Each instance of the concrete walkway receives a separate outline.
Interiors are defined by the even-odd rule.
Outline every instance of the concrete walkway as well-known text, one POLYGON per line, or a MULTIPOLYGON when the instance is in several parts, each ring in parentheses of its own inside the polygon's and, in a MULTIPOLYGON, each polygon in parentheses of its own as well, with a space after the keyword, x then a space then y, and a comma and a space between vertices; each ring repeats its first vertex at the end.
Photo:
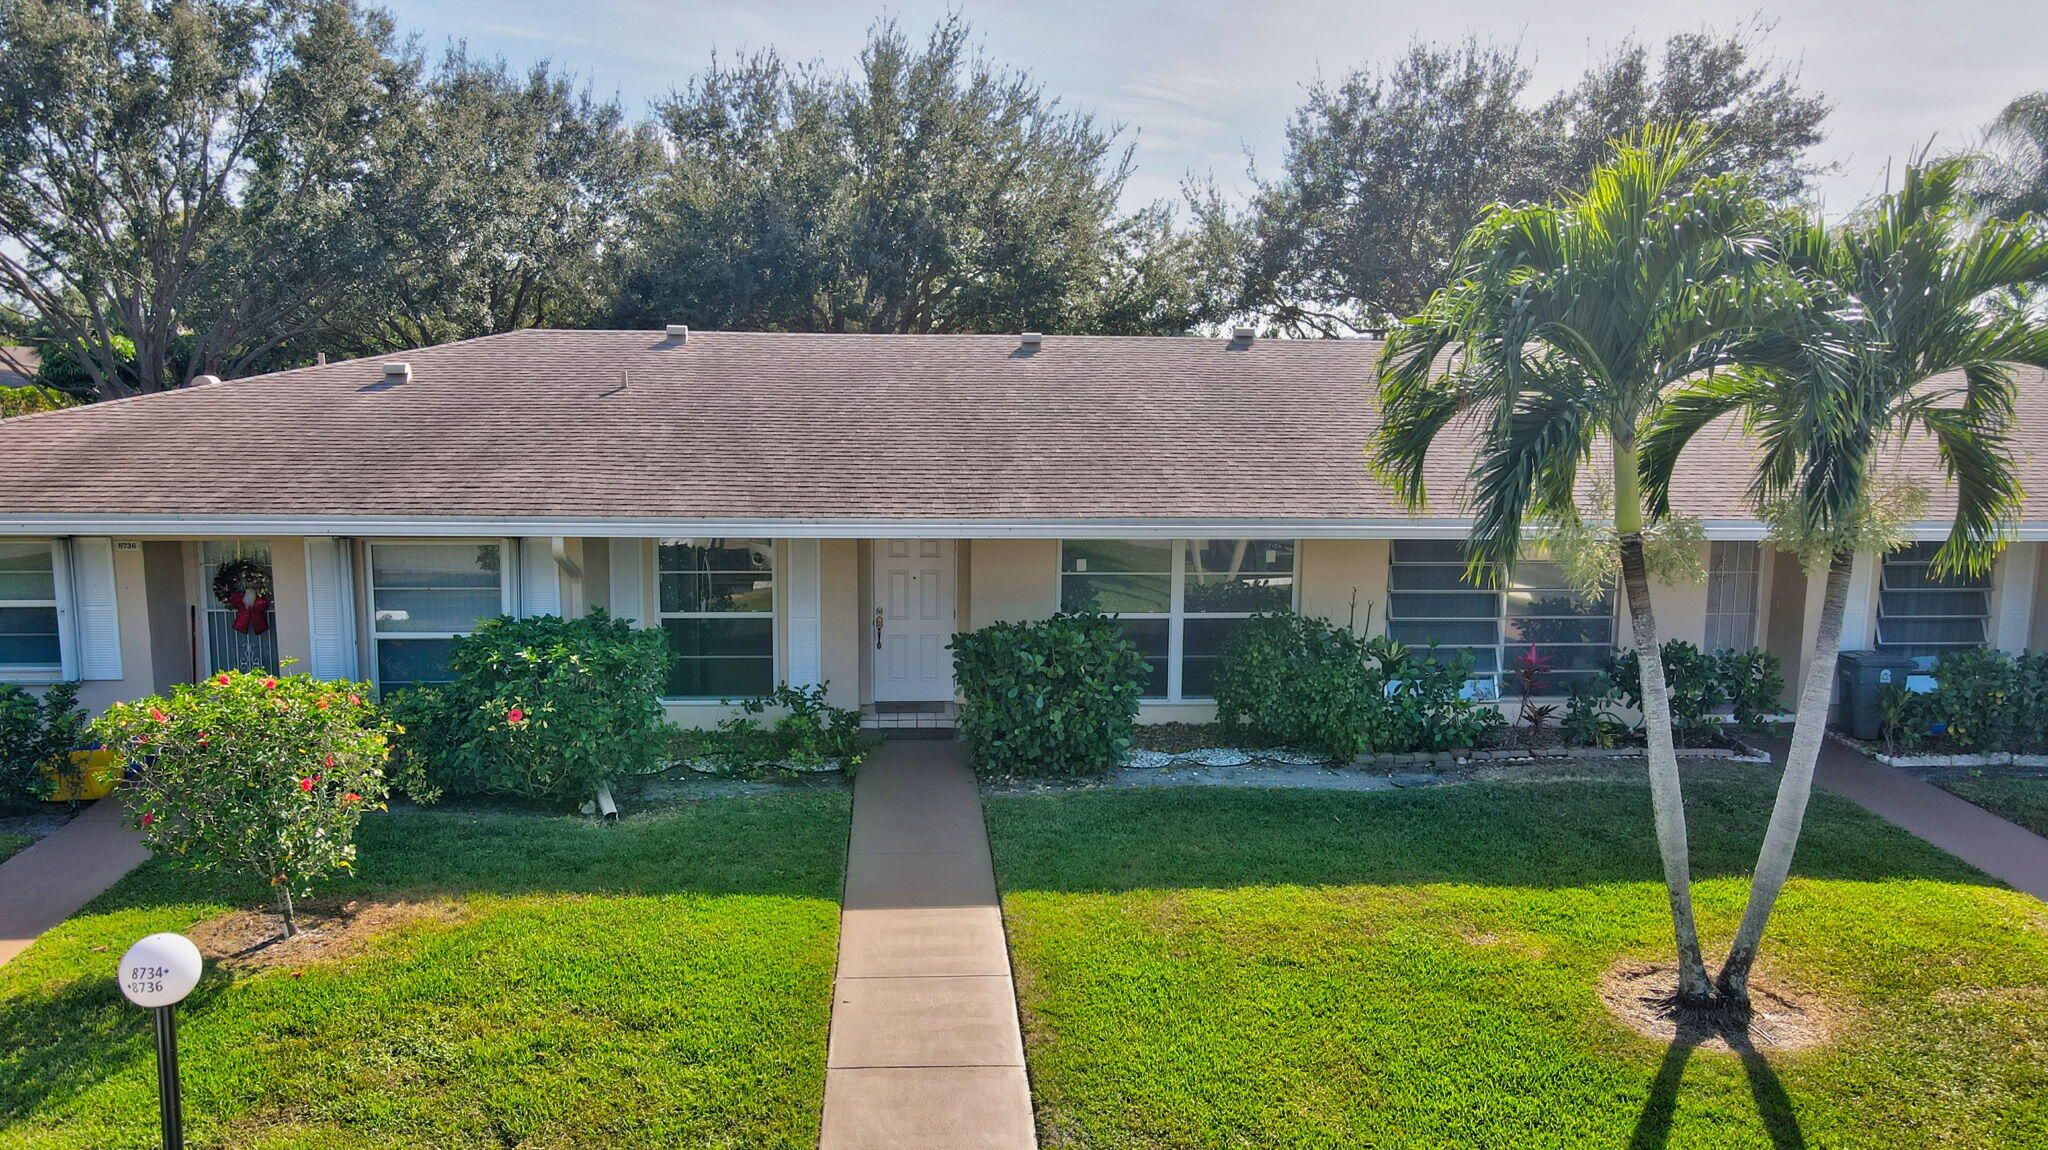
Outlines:
POLYGON ((94 803, 62 827, 0 863, 0 964, 5 964, 28 947, 41 934, 61 922, 149 857, 138 833, 126 825, 127 812, 118 800, 104 799, 94 803))
POLYGON ((821 1150, 1032 1150, 1036 1144, 1014 989, 977 785, 957 742, 904 740, 886 743, 857 774, 822 1125, 821 1150))
MULTIPOLYGON (((1831 740, 1823 745, 1814 780, 1819 786, 1848 799, 2015 888, 2048 901, 2048 840, 1927 782, 1870 759, 1831 740)), ((1782 763, 1787 745, 1781 740, 1768 743, 1775 761, 1782 763)))

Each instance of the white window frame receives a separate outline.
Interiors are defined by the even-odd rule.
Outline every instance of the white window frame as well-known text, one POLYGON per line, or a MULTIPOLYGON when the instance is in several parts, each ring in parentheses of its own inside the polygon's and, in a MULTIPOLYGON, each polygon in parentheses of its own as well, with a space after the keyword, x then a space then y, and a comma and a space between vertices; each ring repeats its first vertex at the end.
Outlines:
MULTIPOLYGON (((1494 629, 1493 649, 1495 666, 1491 671, 1474 669, 1470 679, 1476 696, 1489 701, 1516 699, 1503 693, 1503 685, 1510 673, 1509 664, 1515 652, 1526 652, 1529 644, 1520 640, 1509 641, 1505 636, 1506 626, 1513 619, 1595 619, 1601 616, 1517 616, 1509 614, 1507 596, 1516 588, 1506 581, 1495 587, 1456 586, 1423 592, 1412 589, 1397 590, 1392 586, 1395 568, 1428 566, 1465 568, 1464 561, 1397 561, 1394 556, 1394 544, 1410 540, 1390 540, 1388 552, 1388 600, 1381 634, 1391 635, 1393 624, 1468 624, 1492 621, 1494 629), (1492 616, 1434 617, 1406 617, 1396 620, 1393 614, 1393 596, 1398 593, 1454 594, 1493 597, 1494 610, 1492 616)), ((1611 652, 1621 649, 1620 594, 1612 588, 1607 592, 1611 641, 1604 646, 1611 652)), ((1446 643, 1442 645, 1453 650, 1485 650, 1489 644, 1446 643)), ((1537 648, 1602 646, 1588 643, 1538 643, 1537 648)), ((1554 698, 1562 695, 1551 694, 1531 698, 1554 698)))
POLYGON ((45 546, 49 550, 53 588, 51 599, 0 599, 0 608, 47 608, 53 611, 56 621, 58 645, 58 661, 53 663, 0 663, 0 682, 43 683, 62 681, 66 676, 66 664, 71 642, 71 618, 73 607, 69 590, 69 570, 66 542, 53 538, 6 538, 0 542, 45 546))
POLYGON ((468 636, 475 629, 439 632, 383 632, 378 629, 375 553, 378 548, 431 545, 497 545, 500 549, 499 589, 500 593, 500 615, 517 616, 517 587, 515 569, 519 559, 516 540, 511 538, 390 538, 365 540, 360 550, 369 642, 368 659, 369 678, 381 693, 383 686, 381 675, 381 641, 452 639, 468 636))
MULTIPOLYGON (((1142 695, 1141 701, 1149 703, 1213 702, 1214 695, 1189 696, 1184 691, 1185 622, 1190 619, 1245 619, 1262 612, 1190 612, 1186 610, 1187 558, 1192 538, 1169 539, 1169 609, 1164 612, 1104 612, 1115 620, 1168 620, 1167 693, 1163 696, 1142 695)), ((1277 536, 1261 537, 1228 537, 1232 540, 1286 542, 1294 548, 1288 611, 1300 609, 1302 552, 1300 540, 1277 536)), ((1054 555, 1055 609, 1064 610, 1064 591, 1066 576, 1092 573, 1065 571, 1064 551, 1068 543, 1100 542, 1104 540, 1060 539, 1054 555)), ((1159 572, 1129 572, 1120 574, 1155 575, 1159 572)), ((1206 540, 1226 537, 1202 537, 1206 540)))
POLYGON ((1917 567, 1926 570, 1930 565, 1933 543, 1911 544, 1880 556, 1877 572, 1875 646, 1879 651, 1931 647, 1942 648, 1932 658, 1949 651, 1984 649, 1994 644, 1994 603, 1999 567, 1981 576, 1981 585, 1904 587, 1892 588, 1886 586, 1888 575, 1895 568, 1917 567), (1977 620, 1982 638, 1973 643, 1888 642, 1885 638, 1885 599, 1886 595, 1954 594, 1959 592, 1974 592, 1982 595, 1984 607, 1983 613, 1940 615, 1914 614, 1888 616, 1893 619, 1915 622, 1955 620, 1977 620), (1916 548, 1929 555, 1927 559, 1902 557, 1916 548))
MULTIPOLYGON (((665 536, 654 539, 649 549, 653 573, 651 592, 653 611, 652 627, 663 632, 666 650, 666 621, 672 619, 768 619, 770 624, 771 686, 786 681, 782 650, 784 631, 783 619, 788 597, 787 565, 783 539, 757 535, 731 535, 727 536, 665 536), (661 580, 664 573, 661 557, 662 547, 694 539, 711 538, 767 543, 771 557, 772 607, 768 612, 670 612, 662 608, 661 580)), ((664 694, 660 701, 664 703, 685 704, 715 703, 732 696, 673 696, 664 694)), ((739 572, 709 572, 715 574, 743 574, 739 572)), ((670 651, 670 660, 677 657, 670 651)))

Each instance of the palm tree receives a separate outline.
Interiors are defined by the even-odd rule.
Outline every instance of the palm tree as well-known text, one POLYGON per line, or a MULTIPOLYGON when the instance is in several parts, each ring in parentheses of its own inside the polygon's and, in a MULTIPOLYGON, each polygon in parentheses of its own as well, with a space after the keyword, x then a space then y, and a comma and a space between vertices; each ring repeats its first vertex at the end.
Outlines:
POLYGON ((1381 432, 1371 451, 1374 467, 1415 509, 1426 503, 1425 470, 1433 446, 1452 453, 1475 447, 1463 432, 1477 431, 1476 458, 1467 472, 1475 518, 1468 542, 1473 576, 1497 578, 1516 561, 1525 523, 1576 520, 1580 469, 1607 455, 1619 569, 1638 657, 1654 816, 1672 915, 1678 962, 1677 1003, 1708 1006, 1715 996, 1703 962, 1691 900, 1687 831, 1650 585, 1639 455, 1642 436, 1660 415, 1667 389, 1717 364, 1726 335, 1783 303, 1766 241, 1766 212, 1742 176, 1699 177, 1713 143, 1697 129, 1663 127, 1616 146, 1611 159, 1593 171, 1585 188, 1546 204, 1495 208, 1465 239, 1453 279, 1391 336, 1380 366, 1381 432))
POLYGON ((2018 96, 2001 111, 1985 131, 1986 154, 1978 159, 1972 190, 1981 205, 1997 217, 2011 220, 2028 213, 2048 217, 2048 90, 2018 96))
POLYGON ((1854 553, 1895 543, 1879 453, 1915 439, 1930 441, 1957 501, 1949 535, 1935 558, 1936 573, 1983 573, 1993 560, 2022 497, 2006 438, 2014 407, 2014 365, 2048 365, 2048 324, 1991 304, 2000 295, 2048 278, 2048 233, 2028 222, 1972 225, 1969 204, 1959 191, 1967 161, 1954 159, 1907 169, 1902 188, 1838 229, 1806 220, 1781 239, 1781 258, 1810 285, 1800 322, 1734 349, 1743 366, 1729 374, 1695 382, 1671 396, 1642 453, 1652 510, 1666 510, 1673 468, 1684 445, 1712 422, 1737 412, 1761 446, 1750 494, 1786 544, 1827 563, 1826 585, 1806 681, 1799 692, 1793 736, 1742 922, 1717 982, 1723 998, 1746 1008, 1751 970, 1796 849, 1822 741, 1854 553))

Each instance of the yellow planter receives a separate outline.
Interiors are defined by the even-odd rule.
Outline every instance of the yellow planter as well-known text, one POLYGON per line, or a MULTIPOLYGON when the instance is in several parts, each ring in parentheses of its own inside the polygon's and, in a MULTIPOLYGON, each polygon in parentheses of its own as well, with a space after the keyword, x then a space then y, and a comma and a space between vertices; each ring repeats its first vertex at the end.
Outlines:
POLYGON ((121 762, 112 751, 102 748, 88 751, 73 751, 70 755, 72 773, 77 779, 76 790, 63 773, 45 768, 45 775, 55 784, 49 801, 71 802, 92 801, 108 796, 121 776, 121 762))

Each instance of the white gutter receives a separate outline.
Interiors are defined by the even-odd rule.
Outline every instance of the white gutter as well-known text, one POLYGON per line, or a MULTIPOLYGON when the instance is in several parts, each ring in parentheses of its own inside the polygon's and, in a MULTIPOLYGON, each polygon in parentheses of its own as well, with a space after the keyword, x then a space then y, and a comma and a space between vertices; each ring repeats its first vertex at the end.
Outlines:
MULTIPOLYGON (((910 518, 752 518, 426 517, 127 514, 0 514, 0 535, 55 537, 75 535, 159 536, 177 538, 259 536, 442 537, 549 537, 646 538, 707 535, 791 538, 1244 538, 1249 537, 1459 539, 1470 531, 1470 519, 1348 518, 910 518)), ((1759 520, 1703 520, 1705 537, 1715 540, 1760 540, 1768 533, 1759 520)), ((1951 527, 1946 521, 1921 521, 1905 528, 1910 539, 1945 539, 1951 527)), ((2048 541, 2048 520, 2022 523, 2011 538, 2020 541, 2048 541)))

